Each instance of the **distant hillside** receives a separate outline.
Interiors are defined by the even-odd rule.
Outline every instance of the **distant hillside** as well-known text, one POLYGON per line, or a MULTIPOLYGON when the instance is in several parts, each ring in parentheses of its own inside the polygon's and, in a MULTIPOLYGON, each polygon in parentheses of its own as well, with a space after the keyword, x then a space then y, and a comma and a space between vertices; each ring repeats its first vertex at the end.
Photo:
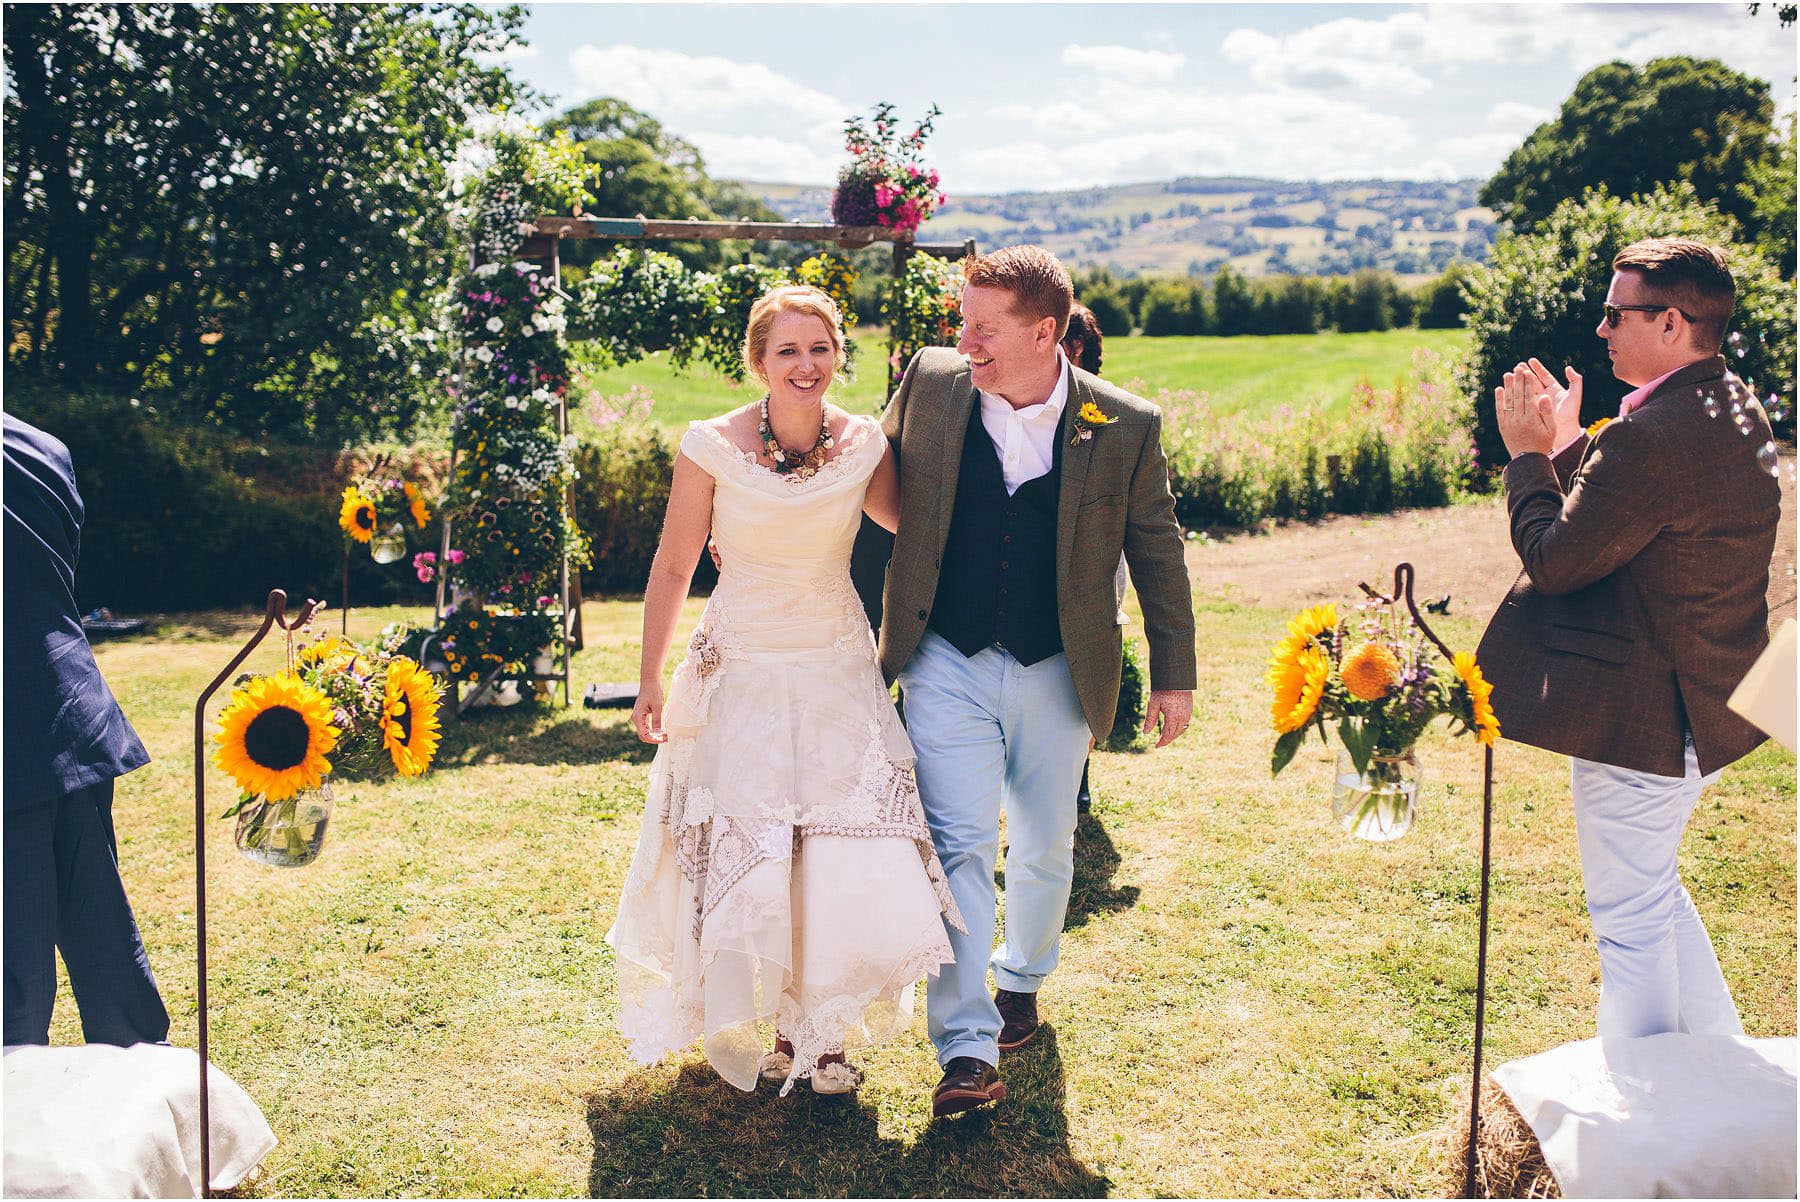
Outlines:
MULTIPOLYGON (((1410 276, 1434 274, 1455 258, 1485 261, 1495 234, 1494 213, 1475 204, 1480 181, 1418 182, 1381 180, 1298 182, 1235 177, 1191 178, 1070 191, 951 196, 949 203, 921 230, 921 239, 952 242, 973 236, 983 248, 1020 242, 1041 243, 1075 267, 1105 266, 1122 275, 1209 273, 1226 263, 1248 274, 1345 274, 1370 266, 1410 276)), ((830 188, 746 182, 743 187, 791 220, 829 220, 830 188)))

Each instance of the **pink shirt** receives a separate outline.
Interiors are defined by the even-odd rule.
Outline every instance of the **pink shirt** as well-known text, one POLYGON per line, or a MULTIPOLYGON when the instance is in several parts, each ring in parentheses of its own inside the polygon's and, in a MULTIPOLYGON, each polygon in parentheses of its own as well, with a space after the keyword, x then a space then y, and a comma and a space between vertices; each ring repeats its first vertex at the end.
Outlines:
MULTIPOLYGON (((1625 394, 1621 401, 1619 417, 1624 418, 1643 404, 1667 379, 1692 364, 1684 364, 1625 394)), ((1550 457, 1555 458, 1580 438, 1583 431, 1556 448, 1550 457)))

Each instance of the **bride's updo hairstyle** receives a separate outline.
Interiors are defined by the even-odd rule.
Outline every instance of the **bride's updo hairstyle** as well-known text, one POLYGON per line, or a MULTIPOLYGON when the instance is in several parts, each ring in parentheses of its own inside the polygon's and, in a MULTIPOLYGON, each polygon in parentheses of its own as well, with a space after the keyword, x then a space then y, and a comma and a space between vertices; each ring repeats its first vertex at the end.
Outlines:
POLYGON ((835 353, 835 370, 841 374, 846 364, 845 340, 838 306, 828 294, 814 287, 801 285, 784 285, 769 290, 752 305, 741 354, 747 371, 766 387, 769 383, 761 363, 767 352, 770 331, 777 315, 783 312, 794 312, 816 317, 824 323, 835 353))

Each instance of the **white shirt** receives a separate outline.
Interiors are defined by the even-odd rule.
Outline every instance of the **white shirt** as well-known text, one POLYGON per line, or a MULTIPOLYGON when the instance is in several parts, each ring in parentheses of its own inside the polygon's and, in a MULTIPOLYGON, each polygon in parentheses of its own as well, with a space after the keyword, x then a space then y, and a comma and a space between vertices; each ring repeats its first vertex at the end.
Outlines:
POLYGON ((1010 497, 1025 482, 1043 476, 1051 470, 1061 416, 1067 401, 1070 379, 1068 361, 1059 347, 1058 351, 1059 371, 1058 380, 1046 402, 1017 409, 1004 399, 978 390, 977 396, 983 425, 994 446, 1002 468, 1004 484, 1010 497))

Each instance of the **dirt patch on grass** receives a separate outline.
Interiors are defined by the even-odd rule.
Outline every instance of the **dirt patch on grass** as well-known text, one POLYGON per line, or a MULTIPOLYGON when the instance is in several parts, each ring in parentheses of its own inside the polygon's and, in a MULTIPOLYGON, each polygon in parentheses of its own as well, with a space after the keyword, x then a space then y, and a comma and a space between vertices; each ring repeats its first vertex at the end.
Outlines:
MULTIPOLYGON (((1241 534, 1189 545, 1188 563, 1196 591, 1278 609, 1293 609, 1327 600, 1344 601, 1358 596, 1358 581, 1386 592, 1397 562, 1412 562, 1417 572, 1415 596, 1420 602, 1451 596, 1451 613, 1484 621, 1501 602, 1520 567, 1510 544, 1504 499, 1498 496, 1442 509, 1407 510, 1381 516, 1331 516, 1313 523, 1292 522, 1263 534, 1241 534)), ((1795 615, 1796 579, 1795 459, 1791 450, 1783 455, 1782 510, 1768 593, 1772 625, 1795 615)))

